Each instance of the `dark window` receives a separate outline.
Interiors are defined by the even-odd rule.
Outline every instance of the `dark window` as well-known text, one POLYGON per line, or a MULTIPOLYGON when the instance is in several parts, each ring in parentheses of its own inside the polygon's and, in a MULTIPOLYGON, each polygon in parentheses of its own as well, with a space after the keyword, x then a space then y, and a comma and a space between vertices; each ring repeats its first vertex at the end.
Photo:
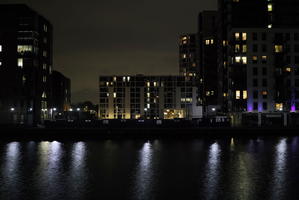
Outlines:
POLYGON ((299 51, 299 45, 297 43, 294 47, 294 51, 298 53, 299 51))
POLYGON ((285 38, 288 42, 290 39, 290 33, 286 33, 285 38))
POLYGON ((253 79, 253 87, 258 87, 258 79, 253 79))
POLYGON ((286 57, 286 62, 287 64, 291 64, 291 57, 289 56, 286 57))
POLYGON ((256 75, 258 74, 258 69, 259 68, 255 67, 253 69, 253 75, 257 76, 256 75))
POLYGON ((254 44, 252 48, 253 48, 253 52, 257 52, 258 50, 258 45, 256 44, 254 44))
POLYGON ((295 64, 299 64, 299 56, 295 56, 295 64))
POLYGON ((253 103, 253 108, 254 110, 258 110, 258 103, 256 102, 253 103))
POLYGON ((252 33, 252 39, 254 40, 258 40, 258 34, 256 33, 252 33))
POLYGON ((262 68, 262 73, 264 76, 267 75, 267 68, 262 68))
POLYGON ((262 46, 262 52, 266 52, 267 50, 267 46, 268 45, 264 44, 262 46))
POLYGON ((295 87, 299 87, 299 79, 295 79, 295 87))
POLYGON ((289 87, 291 86, 291 82, 290 79, 285 80, 288 82, 286 84, 288 88, 289 87))
POLYGON ((263 110, 267 110, 267 102, 263 102, 263 110))
POLYGON ((258 98, 258 91, 253 91, 253 98, 256 99, 258 98))
POLYGON ((275 40, 278 41, 283 41, 283 34, 281 33, 276 33, 275 36, 275 40))
POLYGON ((262 33, 262 40, 266 40, 266 33, 262 33))
POLYGON ((296 42, 299 38, 299 34, 298 33, 294 33, 294 39, 296 42))
POLYGON ((295 68, 295 75, 299 75, 299 68, 295 68))
POLYGON ((262 81, 262 85, 263 87, 267 87, 268 86, 268 82, 267 79, 263 79, 262 81))

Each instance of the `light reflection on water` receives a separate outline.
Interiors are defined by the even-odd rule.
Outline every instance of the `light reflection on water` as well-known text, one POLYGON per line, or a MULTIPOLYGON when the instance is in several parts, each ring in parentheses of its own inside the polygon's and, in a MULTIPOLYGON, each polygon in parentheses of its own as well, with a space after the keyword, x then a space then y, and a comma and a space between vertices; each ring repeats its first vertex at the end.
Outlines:
POLYGON ((141 200, 152 199, 151 194, 152 184, 152 178, 153 174, 152 163, 153 152, 152 145, 150 142, 145 142, 143 146, 139 153, 139 161, 136 172, 136 179, 134 195, 136 199, 141 200))
POLYGON ((210 146, 208 156, 208 160, 206 170, 206 182, 205 180, 206 186, 205 191, 206 199, 208 200, 217 198, 217 188, 219 183, 219 179, 220 171, 219 172, 220 164, 220 160, 221 152, 220 145, 216 142, 210 146))
POLYGON ((273 189, 272 193, 273 195, 272 199, 276 200, 277 199, 283 199, 284 195, 285 195, 286 177, 286 173, 287 149, 287 139, 285 138, 281 138, 283 139, 280 139, 278 144, 276 145, 275 150, 275 157, 273 177, 273 189))
MULTIPOLYGON (((297 187, 292 187, 291 183, 295 182, 299 168, 298 154, 299 136, 291 139, 283 138, 249 140, 245 139, 241 140, 237 138, 225 140, 220 139, 213 143, 204 140, 200 140, 184 142, 180 141, 162 142, 158 140, 142 143, 132 140, 128 141, 88 142, 72 142, 66 143, 56 142, 12 142, 0 144, 0 200, 14 199, 62 200, 88 199, 88 197, 104 197, 119 196, 111 195, 111 191, 119 192, 123 199, 136 199, 140 200, 155 199, 165 199, 169 196, 193 191, 194 187, 194 199, 214 199, 247 200, 256 199, 261 196, 265 199, 286 199, 288 193, 296 193, 297 187), (28 198, 28 190, 34 193, 34 198, 28 198), (203 162, 192 162, 186 159, 198 159, 203 162), (97 174, 96 178, 91 178, 97 174)), ((169 199, 175 199, 175 195, 169 199)))

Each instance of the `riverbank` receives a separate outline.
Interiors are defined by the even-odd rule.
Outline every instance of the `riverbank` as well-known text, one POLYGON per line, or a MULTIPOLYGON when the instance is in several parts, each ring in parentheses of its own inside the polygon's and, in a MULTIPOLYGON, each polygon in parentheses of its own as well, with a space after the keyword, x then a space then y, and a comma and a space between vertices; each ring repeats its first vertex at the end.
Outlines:
POLYGON ((100 139, 139 139, 144 139, 167 138, 167 139, 178 138, 182 139, 195 138, 232 137, 247 137, 270 136, 299 136, 299 128, 145 128, 119 128, 115 127, 113 128, 103 128, 99 129, 95 128, 14 128, 2 129, 0 138, 5 139, 36 139, 40 140, 71 139, 77 140, 100 139))

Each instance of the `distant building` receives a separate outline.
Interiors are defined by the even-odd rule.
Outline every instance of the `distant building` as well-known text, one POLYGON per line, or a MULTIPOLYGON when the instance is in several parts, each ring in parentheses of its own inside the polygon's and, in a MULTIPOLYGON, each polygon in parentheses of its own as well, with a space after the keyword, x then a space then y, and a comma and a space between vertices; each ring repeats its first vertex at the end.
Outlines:
POLYGON ((1 123, 24 123, 35 124, 49 118, 50 114, 51 102, 52 95, 50 74, 52 73, 52 47, 53 43, 52 32, 52 26, 49 21, 25 5, 0 5, 0 111, 1 123))
POLYGON ((71 80, 59 72, 55 71, 53 71, 52 75, 52 79, 53 99, 53 108, 56 114, 57 113, 68 111, 71 107, 71 80))
POLYGON ((148 76, 139 75, 135 76, 99 76, 99 119, 156 119, 193 118, 202 118, 202 108, 197 106, 197 88, 194 79, 186 80, 186 77, 180 76, 148 76))

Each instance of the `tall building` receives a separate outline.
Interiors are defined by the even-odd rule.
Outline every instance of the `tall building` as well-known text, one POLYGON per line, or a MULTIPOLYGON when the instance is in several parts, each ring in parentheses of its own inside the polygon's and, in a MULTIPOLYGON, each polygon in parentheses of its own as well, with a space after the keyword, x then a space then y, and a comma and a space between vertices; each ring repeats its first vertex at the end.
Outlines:
POLYGON ((294 112, 299 110, 299 8, 299 2, 294 0, 218 0, 219 25, 218 30, 218 71, 221 72, 219 101, 222 102, 223 110, 232 113, 238 112, 249 113, 290 112, 294 112))
POLYGON ((199 67, 198 69, 197 46, 197 35, 195 34, 185 34, 180 36, 179 41, 179 69, 180 75, 187 77, 196 77, 198 73, 199 67))
POLYGON ((59 72, 54 70, 51 76, 52 77, 52 81, 53 101, 53 108, 56 114, 57 113, 68 111, 71 107, 71 80, 63 75, 63 74, 59 72))
POLYGON ((52 59, 52 26, 49 21, 25 5, 0 5, 0 113, 1 123, 17 123, 36 124, 49 117, 52 97, 51 85, 52 59))
POLYGON ((197 88, 194 79, 188 80, 183 76, 149 76, 138 75, 134 76, 99 76, 99 119, 163 119, 186 118, 202 118, 202 108, 197 106, 197 88))
POLYGON ((217 45, 218 41, 217 34, 217 25, 216 27, 217 11, 204 11, 199 14, 198 23, 198 55, 198 67, 199 71, 198 75, 199 83, 199 101, 202 106, 203 104, 205 115, 214 115, 219 108, 218 97, 218 76, 219 76, 217 64, 217 45))

